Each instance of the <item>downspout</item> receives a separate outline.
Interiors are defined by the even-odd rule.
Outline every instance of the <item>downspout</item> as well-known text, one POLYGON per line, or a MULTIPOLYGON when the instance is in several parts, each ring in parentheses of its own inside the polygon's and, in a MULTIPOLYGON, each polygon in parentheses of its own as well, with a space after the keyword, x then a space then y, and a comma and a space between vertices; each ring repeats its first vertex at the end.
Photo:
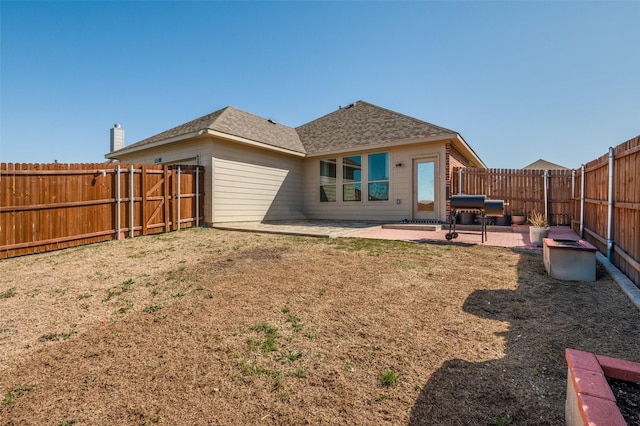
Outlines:
POLYGON ((614 202, 614 181, 613 183, 614 175, 614 152, 613 147, 610 147, 609 150, 608 191, 608 214, 607 245, 607 257, 609 261, 613 263, 613 247, 614 243, 613 238, 613 224, 614 202))
POLYGON ((581 166, 581 190, 580 225, 580 237, 584 239, 584 218, 585 196, 585 166, 583 163, 581 166))
POLYGON ((463 172, 463 168, 460 168, 459 170, 458 195, 462 195, 462 184, 463 172))

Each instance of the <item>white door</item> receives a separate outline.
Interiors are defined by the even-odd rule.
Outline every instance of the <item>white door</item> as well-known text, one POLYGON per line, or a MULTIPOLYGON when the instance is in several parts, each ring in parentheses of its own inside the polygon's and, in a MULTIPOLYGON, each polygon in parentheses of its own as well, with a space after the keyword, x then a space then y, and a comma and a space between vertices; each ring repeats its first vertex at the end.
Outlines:
POLYGON ((436 186, 436 180, 437 172, 435 159, 420 159, 414 160, 413 175, 414 189, 413 220, 433 220, 437 219, 438 205, 436 186))

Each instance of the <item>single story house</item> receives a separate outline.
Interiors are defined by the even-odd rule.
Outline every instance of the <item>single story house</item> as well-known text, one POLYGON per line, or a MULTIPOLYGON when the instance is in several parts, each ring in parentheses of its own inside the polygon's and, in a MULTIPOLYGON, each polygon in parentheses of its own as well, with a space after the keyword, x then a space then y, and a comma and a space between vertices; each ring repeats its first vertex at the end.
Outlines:
POLYGON ((208 224, 244 221, 269 221, 307 219, 373 221, 377 222, 416 221, 447 221, 450 177, 454 167, 487 167, 458 132, 438 126, 362 101, 357 101, 306 124, 293 128, 229 106, 107 154, 106 158, 128 163, 198 164, 205 167, 205 220, 208 224))

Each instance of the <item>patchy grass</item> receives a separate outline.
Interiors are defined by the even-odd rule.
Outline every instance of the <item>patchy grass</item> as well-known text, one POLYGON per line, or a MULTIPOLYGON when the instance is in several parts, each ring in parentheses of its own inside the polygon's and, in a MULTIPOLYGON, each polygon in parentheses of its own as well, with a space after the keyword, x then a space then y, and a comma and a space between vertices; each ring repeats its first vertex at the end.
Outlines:
POLYGON ((65 250, 6 260, 0 263, 3 290, 16 289, 14 295, 0 300, 0 397, 11 402, 0 405, 0 424, 90 424, 94 425, 189 424, 491 424, 563 424, 566 378, 565 347, 572 347, 640 362, 640 315, 608 276, 599 269, 596 283, 564 283, 547 278, 540 254, 482 246, 441 245, 344 238, 322 239, 218 231, 204 228, 93 245, 83 250, 65 250), (37 392, 16 388, 15 383, 38 384, 37 392))
POLYGON ((278 340, 277 328, 265 322, 262 322, 252 327, 251 326, 251 330, 259 332, 264 335, 264 340, 257 340, 250 337, 248 341, 252 349, 260 349, 263 353, 267 353, 279 350, 278 349, 278 340))
POLYGON ((298 332, 302 331, 304 325, 299 317, 293 314, 289 314, 287 321, 292 324, 291 325, 294 331, 298 332))
POLYGON ((40 342, 61 341, 66 340, 79 332, 75 328, 75 326, 72 326, 70 332, 60 333, 47 333, 43 335, 38 339, 40 342))
POLYGON ((13 287, 0 293, 0 299, 7 299, 15 296, 16 294, 15 287, 13 287))
POLYGON ((32 390, 36 389, 36 385, 16 385, 9 390, 2 400, 2 407, 10 404, 15 400, 21 397, 32 390))
POLYGON ((388 370, 378 373, 377 377, 378 381, 381 386, 389 387, 397 385, 399 378, 395 372, 391 370, 388 370))
POLYGON ((164 305, 160 304, 155 304, 145 308, 144 311, 148 313, 153 313, 158 311, 162 309, 164 305))

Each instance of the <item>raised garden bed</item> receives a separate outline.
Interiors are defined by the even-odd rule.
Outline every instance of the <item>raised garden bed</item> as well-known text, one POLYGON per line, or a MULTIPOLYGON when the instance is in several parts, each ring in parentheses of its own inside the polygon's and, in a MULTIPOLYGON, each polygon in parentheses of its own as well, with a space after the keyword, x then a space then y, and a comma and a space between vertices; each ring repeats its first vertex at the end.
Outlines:
POLYGON ((565 357, 568 365, 567 384, 567 393, 565 407, 566 424, 569 426, 586 425, 629 426, 636 423, 627 423, 618 405, 614 394, 607 378, 623 381, 632 384, 640 382, 640 363, 609 357, 567 348, 565 357))

